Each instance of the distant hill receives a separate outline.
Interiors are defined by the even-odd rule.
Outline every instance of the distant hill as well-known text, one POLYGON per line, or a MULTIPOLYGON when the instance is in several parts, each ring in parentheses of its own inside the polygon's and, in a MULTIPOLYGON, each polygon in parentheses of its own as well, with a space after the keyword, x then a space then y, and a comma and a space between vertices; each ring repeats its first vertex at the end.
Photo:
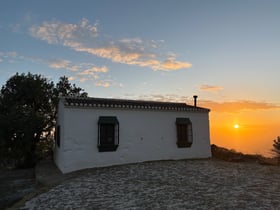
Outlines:
POLYGON ((220 147, 214 144, 211 145, 212 157, 223 160, 231 162, 235 162, 252 161, 258 161, 260 155, 252 155, 244 154, 240 152, 238 152, 233 149, 229 149, 222 147, 220 147))

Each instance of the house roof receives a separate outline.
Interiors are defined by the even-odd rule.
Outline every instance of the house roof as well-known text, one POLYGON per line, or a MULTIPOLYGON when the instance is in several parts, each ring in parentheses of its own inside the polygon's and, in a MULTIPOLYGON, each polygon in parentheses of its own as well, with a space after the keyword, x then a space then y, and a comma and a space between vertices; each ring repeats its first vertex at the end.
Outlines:
POLYGON ((139 100, 114 99, 106 98, 102 98, 82 97, 66 97, 62 99, 65 107, 90 107, 99 108, 122 109, 133 109, 156 110, 162 110, 185 111, 191 111, 208 112, 211 110, 210 109, 199 107, 195 107, 191 105, 187 105, 186 103, 168 102, 151 101, 139 100))

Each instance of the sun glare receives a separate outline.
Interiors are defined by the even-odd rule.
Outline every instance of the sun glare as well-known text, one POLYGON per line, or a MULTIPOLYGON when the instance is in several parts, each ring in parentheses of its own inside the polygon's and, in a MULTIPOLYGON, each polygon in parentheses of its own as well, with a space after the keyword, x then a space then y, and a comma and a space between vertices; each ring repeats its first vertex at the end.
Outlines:
POLYGON ((238 123, 237 125, 236 123, 234 126, 235 129, 238 129, 239 127, 238 123))

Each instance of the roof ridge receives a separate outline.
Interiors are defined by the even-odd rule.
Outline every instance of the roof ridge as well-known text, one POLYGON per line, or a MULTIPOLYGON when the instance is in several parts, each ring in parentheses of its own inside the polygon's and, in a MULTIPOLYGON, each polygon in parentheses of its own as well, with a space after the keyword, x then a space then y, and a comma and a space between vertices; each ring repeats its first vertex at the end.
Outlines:
POLYGON ((92 100, 101 100, 120 101, 137 102, 154 103, 163 103, 161 104, 169 103, 180 104, 184 104, 188 105, 188 104, 184 102, 164 101, 148 100, 131 99, 115 98, 107 98, 91 97, 81 97, 69 96, 65 96, 67 97, 63 97, 61 98, 70 99, 75 99, 92 100))
POLYGON ((63 97, 64 104, 65 106, 86 107, 105 107, 112 108, 133 109, 142 109, 163 110, 170 110, 191 111, 209 111, 211 110, 205 108, 199 107, 195 107, 186 103, 180 102, 174 102, 154 101, 138 100, 126 99, 106 98, 84 97, 63 97))

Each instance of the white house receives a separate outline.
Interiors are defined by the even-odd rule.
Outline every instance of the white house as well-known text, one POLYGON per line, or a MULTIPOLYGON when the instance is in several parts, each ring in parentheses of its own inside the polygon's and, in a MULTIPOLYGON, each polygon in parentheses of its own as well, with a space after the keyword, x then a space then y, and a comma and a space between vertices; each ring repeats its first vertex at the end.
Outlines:
POLYGON ((58 114, 56 130, 56 144, 54 150, 54 160, 59 169, 64 173, 87 168, 108 166, 122 164, 158 160, 171 160, 201 158, 207 158, 211 157, 210 141, 209 134, 209 109, 198 107, 196 105, 196 95, 194 106, 180 103, 115 99, 95 98, 72 98, 74 97, 61 98, 58 107, 58 114))

